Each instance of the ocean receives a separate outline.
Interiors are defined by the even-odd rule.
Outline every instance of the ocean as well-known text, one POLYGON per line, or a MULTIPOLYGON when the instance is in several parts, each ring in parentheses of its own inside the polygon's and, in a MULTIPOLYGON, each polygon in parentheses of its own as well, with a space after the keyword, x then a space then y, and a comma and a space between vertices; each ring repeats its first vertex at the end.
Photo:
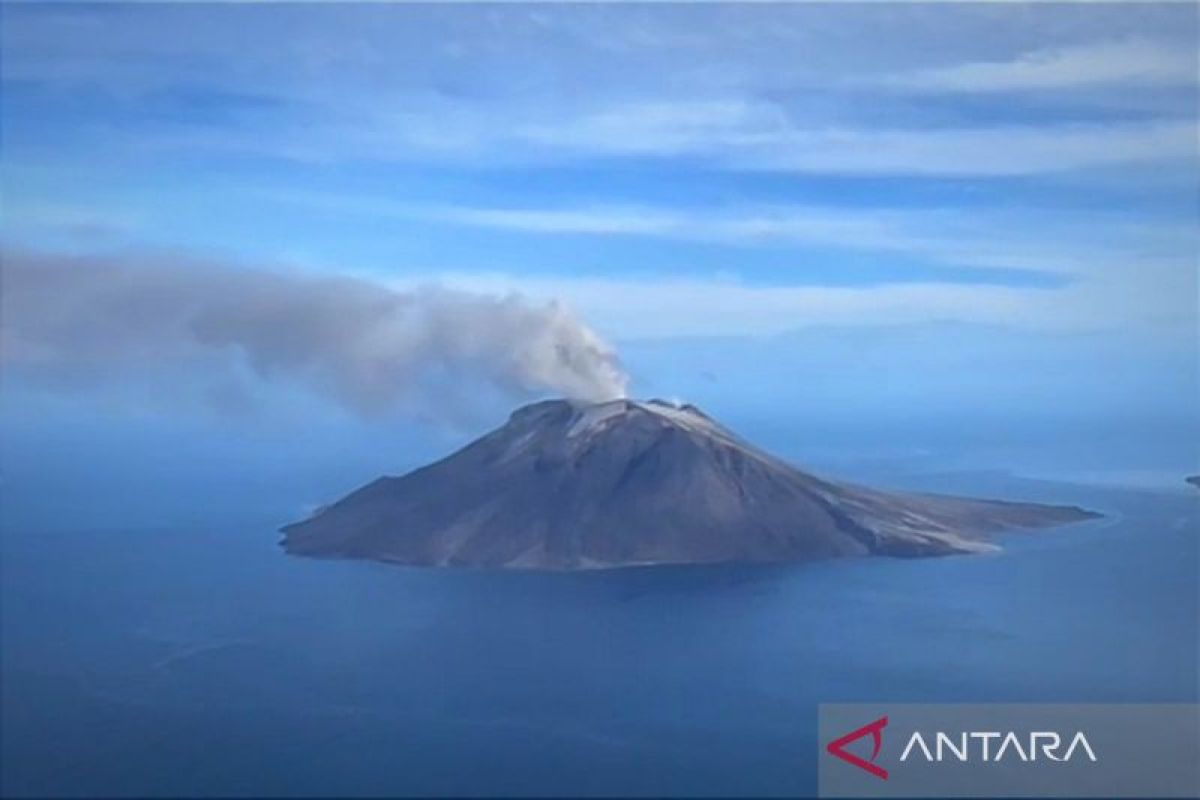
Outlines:
MULTIPOLYGON (((5 524, 2 535, 2 791, 4 795, 806 795, 816 792, 816 704, 851 701, 1197 702, 1200 491, 1089 486, 971 471, 908 477, 903 488, 1074 503, 1105 513, 1101 520, 1046 531, 1004 535, 998 554, 909 560, 875 558, 796 565, 654 568, 567 574, 412 569, 364 562, 309 560, 286 556, 277 548, 279 518, 253 505, 205 526, 88 528, 5 524)), ((217 492, 196 501, 230 511, 217 492)))

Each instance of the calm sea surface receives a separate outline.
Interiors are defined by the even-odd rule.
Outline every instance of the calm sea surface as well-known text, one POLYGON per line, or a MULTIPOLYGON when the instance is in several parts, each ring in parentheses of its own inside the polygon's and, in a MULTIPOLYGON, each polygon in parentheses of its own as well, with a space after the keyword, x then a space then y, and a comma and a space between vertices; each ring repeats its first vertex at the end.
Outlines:
POLYGON ((44 531, 6 525, 2 536, 3 794, 808 794, 815 791, 815 705, 837 701, 1197 701, 1197 637, 1200 493, 1099 489, 978 474, 913 480, 917 488, 1078 503, 1107 513, 1103 520, 1036 534, 1006 536, 1001 554, 924 560, 867 559, 787 567, 678 568, 571 574, 440 571, 286 557, 275 547, 277 519, 248 513, 243 523, 185 529, 44 531))

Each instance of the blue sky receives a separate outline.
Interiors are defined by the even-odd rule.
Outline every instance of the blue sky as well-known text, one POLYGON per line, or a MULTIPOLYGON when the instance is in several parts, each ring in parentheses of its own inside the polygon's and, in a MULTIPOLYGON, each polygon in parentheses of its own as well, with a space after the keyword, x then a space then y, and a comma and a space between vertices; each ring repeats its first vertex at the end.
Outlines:
MULTIPOLYGON (((430 284, 561 299, 624 351, 638 391, 673 391, 745 408, 766 386, 801 397, 813 370, 845 390, 823 399, 829 409, 862 390, 798 344, 761 370, 787 363, 786 378, 722 380, 709 365, 733 340, 745 348, 730 369, 743 373, 769 337, 866 330, 894 339, 901 362, 931 342, 889 332, 944 329, 986 354, 1008 345, 1002 367, 1032 404, 1098 402, 1135 417, 1128 394, 1154 399, 1143 415, 1194 420, 1200 163, 1197 154, 1197 10, 1193 4, 619 4, 285 4, 41 4, 3 5, 4 243, 40 251, 115 254, 151 252, 308 273, 364 276, 398 287, 430 284), (1121 386, 1098 394, 1091 379, 1070 383, 1062 364, 1128 371, 1121 386), (663 357, 659 341, 679 344, 663 357)), ((984 367, 967 355, 924 365, 889 405, 972 395, 984 367)))

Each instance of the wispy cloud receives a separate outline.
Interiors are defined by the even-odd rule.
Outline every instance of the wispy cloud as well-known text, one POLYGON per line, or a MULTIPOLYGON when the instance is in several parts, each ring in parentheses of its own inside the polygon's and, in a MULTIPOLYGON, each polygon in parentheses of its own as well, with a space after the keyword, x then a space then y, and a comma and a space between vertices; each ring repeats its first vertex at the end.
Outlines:
POLYGON ((766 208, 755 213, 729 214, 681 211, 643 207, 612 207, 577 210, 457 208, 433 209, 419 212, 428 218, 456 224, 544 234, 570 234, 644 236, 748 246, 786 244, 914 256, 956 266, 1021 269, 1051 273, 1071 273, 1083 267, 1087 256, 1069 247, 1048 245, 1042 236, 1023 240, 998 226, 967 224, 962 213, 948 211, 904 212, 877 209, 861 211, 831 208, 766 208))
POLYGON ((82 243, 120 240, 138 232, 144 227, 144 221, 136 214, 112 208, 101 209, 81 204, 43 203, 28 203, 19 197, 9 199, 4 208, 3 232, 6 238, 19 238, 44 235, 61 237, 67 240, 82 243))
POLYGON ((1129 122, 1028 124, 945 127, 871 127, 833 123, 823 127, 797 123, 773 103, 723 100, 678 103, 666 100, 652 103, 642 101, 550 117, 539 109, 459 108, 453 114, 416 110, 401 115, 370 112, 345 121, 327 118, 271 122, 269 135, 252 125, 237 131, 180 130, 151 132, 138 146, 169 150, 241 152, 313 163, 375 162, 486 167, 552 166, 600 160, 651 159, 692 164, 720 170, 824 175, 971 178, 1032 176, 1137 165, 1194 164, 1197 158, 1197 123, 1189 120, 1163 119, 1129 122))
POLYGON ((792 130, 770 143, 731 151, 728 162, 745 168, 803 173, 969 177, 1023 176, 1151 162, 1187 161, 1196 159, 1197 125, 1193 122, 1160 121, 1122 124, 1010 125, 981 128, 947 128, 916 130, 858 129, 792 130))
POLYGON ((883 85, 906 89, 948 92, 1002 92, 1032 90, 1055 90, 1110 86, 1194 86, 1199 82, 1196 50, 1170 42, 1158 42, 1141 39, 1108 41, 1028 51, 1010 60, 976 61, 900 73, 882 80, 883 85))
MULTIPOLYGON (((804 328, 829 325, 866 327, 946 321, 999 325, 1011 329, 1049 333, 1114 331, 1176 343, 1194 332, 1197 321, 1195 301, 1197 286, 1195 273, 1149 266, 1133 272, 1112 271, 1058 287, 1020 287, 927 283, 855 287, 792 286, 752 286, 733 279, 703 278, 652 281, 615 278, 535 278, 492 273, 446 273, 437 278, 445 285, 470 291, 501 292, 517 286, 534 298, 555 297, 578 309, 604 333, 615 338, 770 335, 804 328)), ((395 284, 405 288, 411 282, 400 280, 395 284)))
MULTIPOLYGON (((1058 8, 1030 14, 956 7, 933 14, 909 9, 767 5, 609 9, 575 6, 529 8, 500 5, 479 14, 420 6, 255 9, 184 7, 103 14, 79 7, 14 11, 5 29, 5 79, 58 96, 98 99, 92 116, 61 127, 92 147, 116 138, 131 154, 189 152, 215 158, 234 153, 307 162, 541 166, 592 160, 668 159, 719 169, 830 175, 957 177, 1027 176, 1196 158, 1196 127, 1175 101, 1139 106, 1129 88, 1195 85, 1194 20, 1179 10, 1154 8, 1133 25, 1107 11, 1081 14, 1058 8), (1090 113, 1047 118, 1012 104, 982 120, 962 109, 924 108, 925 91, 978 96, 1025 89, 1067 89, 1090 113), (169 33, 188 29, 187 43, 169 33), (120 121, 96 119, 119 111, 120 121)), ((19 153, 22 136, 5 144, 19 153)))
POLYGON ((345 196, 329 193, 268 192, 271 200, 360 216, 393 218, 549 236, 635 237, 724 244, 746 247, 790 245, 913 257, 951 266, 1019 270, 1061 275, 1081 274, 1105 268, 1128 268, 1147 260, 1189 268, 1200 240, 1193 226, 1094 212, 1084 215, 1036 211, 940 208, 915 209, 765 205, 722 208, 615 205, 575 207, 498 207, 404 204, 377 197, 345 196))

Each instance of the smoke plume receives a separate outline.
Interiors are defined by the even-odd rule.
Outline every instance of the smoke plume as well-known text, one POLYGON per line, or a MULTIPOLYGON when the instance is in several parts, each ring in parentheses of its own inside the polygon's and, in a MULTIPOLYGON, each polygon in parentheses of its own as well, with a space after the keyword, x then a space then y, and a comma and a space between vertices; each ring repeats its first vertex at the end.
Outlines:
POLYGON ((269 381, 288 381, 328 395, 357 412, 384 413, 401 405, 436 412, 438 404, 452 405, 477 392, 499 392, 516 397, 550 393, 594 401, 623 396, 627 380, 610 346, 557 302, 539 306, 517 295, 490 296, 436 288, 397 291, 366 280, 292 275, 156 257, 69 257, 9 251, 3 261, 2 359, 5 366, 72 385, 124 375, 169 374, 191 365, 251 372, 269 381))

